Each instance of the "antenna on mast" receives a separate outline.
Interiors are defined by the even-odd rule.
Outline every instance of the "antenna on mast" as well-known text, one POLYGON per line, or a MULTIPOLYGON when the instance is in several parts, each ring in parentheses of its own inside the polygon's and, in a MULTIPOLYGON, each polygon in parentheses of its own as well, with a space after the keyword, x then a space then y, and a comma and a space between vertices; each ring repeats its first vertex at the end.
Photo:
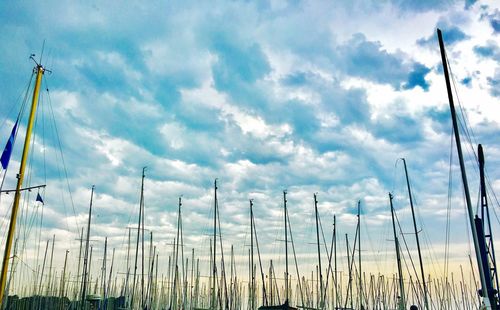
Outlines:
POLYGON ((45 42, 46 40, 44 39, 42 44, 42 48, 40 56, 39 62, 42 63, 43 55, 44 54, 45 42))

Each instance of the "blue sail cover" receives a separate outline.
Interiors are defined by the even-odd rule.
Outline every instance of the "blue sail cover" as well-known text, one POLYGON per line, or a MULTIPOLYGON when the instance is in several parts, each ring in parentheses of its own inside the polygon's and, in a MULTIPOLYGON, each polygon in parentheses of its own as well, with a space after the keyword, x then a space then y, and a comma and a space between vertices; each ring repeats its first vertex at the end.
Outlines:
POLYGON ((13 128, 10 136, 8 141, 7 142, 4 150, 1 156, 0 161, 3 169, 7 169, 9 161, 11 156, 16 134, 17 126, 17 119, 16 122, 13 128))

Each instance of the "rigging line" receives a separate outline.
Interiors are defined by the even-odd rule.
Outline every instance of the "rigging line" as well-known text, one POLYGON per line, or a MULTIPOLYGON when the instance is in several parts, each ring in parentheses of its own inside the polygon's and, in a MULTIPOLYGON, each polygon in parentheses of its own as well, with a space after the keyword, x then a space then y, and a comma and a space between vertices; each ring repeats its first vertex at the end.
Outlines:
MULTIPOLYGON (((16 232, 17 239, 18 238, 22 237, 22 241, 21 250, 18 252, 20 257, 22 256, 26 247, 26 243, 29 236, 27 233, 31 231, 28 224, 29 209, 30 191, 28 191, 23 193, 23 198, 22 202, 20 218, 19 223, 19 228, 16 232)), ((26 184, 28 187, 31 185, 33 174, 34 151, 29 154, 26 180, 26 184)), ((33 133, 33 138, 30 146, 33 151, 37 140, 37 135, 33 133)), ((38 117, 35 117, 33 132, 36 133, 39 124, 38 117)))
MULTIPOLYGON (((203 225, 201 229, 202 235, 201 242, 200 240, 201 246, 197 244, 199 251, 200 249, 200 253, 209 253, 209 249, 212 243, 211 235, 212 237, 212 232, 210 229, 208 221, 203 224, 203 225)), ((213 211, 214 199, 212 196, 210 199, 210 208, 208 208, 208 217, 206 218, 213 218, 213 211)), ((212 259, 211 255, 209 255, 208 254, 209 258, 207 261, 206 257, 200 259, 201 262, 210 264, 211 259, 212 259)), ((209 266, 209 274, 213 273, 212 272, 210 265, 209 266)))
MULTIPOLYGON (((282 253, 285 252, 284 247, 282 249, 280 245, 285 244, 285 243, 278 242, 282 233, 281 227, 278 226, 280 225, 273 225, 274 231, 275 232, 273 240, 273 244, 271 252, 271 257, 278 257, 278 262, 282 262, 282 253)), ((276 223, 276 219, 272 222, 276 223)), ((280 220, 281 218, 282 214, 281 216, 280 214, 280 220)), ((273 269, 274 271, 274 266, 273 269)))
MULTIPOLYGON (((63 177, 61 175, 61 169, 59 160, 58 155, 58 154, 55 150, 55 155, 56 165, 57 169, 58 179, 62 181, 63 177)), ((68 218, 68 213, 66 207, 66 200, 64 196, 64 193, 61 189, 60 193, 62 202, 64 209, 64 214, 65 218, 68 218)), ((66 230, 69 231, 70 231, 70 229, 67 221, 63 221, 65 222, 66 230)), ((71 239, 70 243, 70 247, 73 243, 73 242, 71 239)), ((45 77, 43 81, 43 82, 46 82, 45 77)), ((48 91, 48 86, 46 89, 47 93, 48 91)), ((76 217, 75 215, 75 219, 76 221, 76 217)), ((45 85, 47 83, 43 84, 45 85)))
POLYGON ((225 270, 224 252, 223 250, 222 235, 220 221, 220 217, 218 199, 216 202, 217 206, 216 210, 217 212, 218 228, 220 244, 221 254, 221 260, 222 264, 221 273, 222 281, 224 286, 223 288, 224 290, 225 299, 226 303, 228 299, 227 296, 227 282, 225 270))
POLYGON ((482 206, 481 205, 481 191, 480 186, 477 190, 477 194, 476 207, 476 211, 475 209, 476 214, 479 214, 479 210, 482 206))
POLYGON ((288 213, 288 209, 286 209, 286 215, 287 223, 284 223, 288 225, 288 230, 290 234, 290 242, 292 243, 292 247, 296 269, 299 286, 300 293, 302 304, 304 304, 304 300, 303 291, 300 279, 300 274, 299 272, 297 260, 295 248, 293 238, 291 227, 290 220, 288 213))
MULTIPOLYGON (((43 175, 44 183, 42 184, 47 184, 47 176, 46 157, 46 148, 45 127, 46 123, 45 112, 45 105, 46 105, 43 99, 46 98, 42 95, 41 107, 42 127, 42 143, 43 163, 43 175)), ((44 189, 44 194, 45 192, 45 187, 44 189)))
MULTIPOLYGON (((415 295, 418 296, 417 292, 416 294, 416 289, 412 284, 411 287, 412 289, 407 291, 406 294, 405 299, 408 303, 409 298, 408 297, 412 291, 413 291, 415 295)), ((409 267, 406 259, 404 255, 402 255, 402 258, 405 265, 407 271, 410 272, 410 268, 409 267)), ((415 267, 413 262, 411 259, 411 255, 409 255, 409 257, 415 273, 416 273, 415 267)), ((418 303, 421 304, 420 301, 421 300, 417 297, 418 303)), ((403 236, 403 240, 404 240, 404 236, 402 233, 401 236, 403 236)), ((417 279, 417 283, 419 283, 418 280, 418 276, 417 279)), ((408 252, 408 247, 406 247, 407 249, 408 252)), ((399 227, 399 223, 398 221, 398 225, 399 227)), ((406 241, 405 244, 406 246, 406 241)), ((401 228, 400 226, 399 228, 401 228)), ((411 275, 410 276, 411 278, 411 275)))
MULTIPOLYGON (((428 253, 428 257, 431 261, 432 268, 433 268, 435 273, 437 274, 436 269, 436 254, 432 245, 431 240, 428 235, 426 226, 424 221, 420 212, 420 208, 417 208, 418 204, 419 206, 418 200, 419 202, 418 192, 412 192, 413 200, 413 202, 415 207, 414 209, 419 223, 421 227, 421 229, 419 233, 422 232, 423 234, 423 238, 425 241, 424 245, 426 246, 426 249, 428 253)), ((409 180, 410 186, 410 188, 414 186, 411 185, 411 180, 409 180)), ((425 282, 425 279, 421 280, 425 282)), ((453 139, 451 138, 451 139, 453 143, 453 139)))
MULTIPOLYGON (((461 127, 465 135, 466 139, 469 144, 470 149, 473 149, 472 145, 476 144, 477 146, 477 142, 471 126, 469 126, 469 121, 468 116, 465 109, 461 103, 456 90, 456 86, 454 85, 455 91, 457 93, 456 96, 455 96, 459 104, 461 118, 459 118, 460 127, 461 127)), ((454 78, 452 79, 455 85, 454 78)), ((476 156, 477 159, 477 154, 474 153, 476 156)))
MULTIPOLYGON (((25 230, 25 234, 22 251, 24 251, 26 247, 26 243, 29 238, 30 235, 34 225, 35 225, 37 214, 38 216, 38 208, 35 203, 34 207, 36 208, 34 212, 33 211, 30 219, 28 223, 27 221, 27 226, 25 230)), ((29 206, 29 198, 28 200, 28 208, 29 206)), ((40 233, 41 235, 41 230, 40 233)))
POLYGON ((77 217, 75 209, 74 202, 68 176, 67 170, 63 153, 62 149, 62 145, 57 127, 57 124, 55 119, 55 115, 53 110, 52 103, 48 86, 48 84, 46 81, 48 98, 49 107, 52 117, 54 128, 55 131, 58 144, 59 150, 63 165, 65 177, 66 177, 66 183, 71 203, 73 213, 75 217, 75 222, 77 231, 77 235, 78 235, 80 228, 77 219, 77 217))
POLYGON ((25 92, 21 93, 16 99, 5 116, 0 125, 0 129, 4 126, 8 119, 8 117, 17 105, 17 103, 21 98, 22 94, 24 94, 23 99, 21 102, 21 108, 17 116, 18 120, 22 114, 21 112, 24 111, 24 107, 30 92, 28 91, 32 88, 31 87, 33 80, 34 75, 35 77, 35 71, 32 71, 31 75, 25 88, 25 92))
MULTIPOLYGON (((388 218, 386 218, 382 224, 384 228, 380 237, 379 243, 381 246, 380 245, 378 252, 377 250, 377 255, 383 255, 382 261, 386 263, 384 264, 383 265, 383 269, 386 270, 388 269, 391 262, 392 262, 391 269, 394 265, 394 263, 392 259, 392 254, 390 260, 389 258, 389 249, 388 244, 386 241, 391 237, 388 237, 389 233, 389 231, 388 218)), ((391 255, 392 253, 393 249, 391 249, 391 255)))
MULTIPOLYGON (((474 148, 474 145, 470 142, 470 138, 466 143, 464 143, 466 147, 465 149, 467 158, 467 161, 471 163, 471 164, 474 169, 471 169, 471 171, 474 175, 475 179, 479 179, 479 170, 478 157, 474 148)), ((461 122, 459 124, 462 129, 462 131, 465 131, 464 126, 461 122)))
POLYGON ((473 233, 469 230, 472 230, 472 227, 469 227, 469 223, 467 219, 467 211, 465 194, 462 190, 462 198, 463 202, 462 207, 463 205, 464 213, 465 227, 470 229, 465 229, 465 233, 467 237, 468 245, 468 252, 469 254, 472 253, 470 236, 469 232, 473 233))
MULTIPOLYGON (((375 251, 373 245, 373 241, 370 233, 367 233, 368 234, 363 234, 367 236, 370 249, 373 252, 371 253, 375 253, 375 251)), ((368 226, 363 216, 360 220, 364 226, 364 231, 366 231, 368 232, 368 226)), ((375 263, 377 270, 377 272, 380 272, 381 269, 379 264, 379 260, 375 259, 375 263)))
MULTIPOLYGON (((36 208, 31 217, 28 224, 29 229, 27 233, 28 237, 31 233, 31 231, 32 229, 35 224, 37 216, 39 211, 37 210, 40 208, 36 206, 36 202, 34 206, 36 208)), ((41 235, 41 232, 40 233, 41 235)))
MULTIPOLYGON (((328 266, 326 276, 326 281, 324 289, 324 292, 320 292, 323 296, 323 300, 325 304, 327 304, 328 290, 329 281, 330 277, 329 275, 332 274, 332 282, 338 282, 334 280, 336 275, 333 275, 334 271, 332 268, 332 256, 334 255, 333 250, 333 238, 337 236, 332 234, 332 238, 331 249, 329 252, 328 247, 326 241, 325 235, 323 229, 321 219, 321 217, 318 217, 322 236, 325 249, 327 253, 328 262, 328 266)), ((334 286, 338 283, 333 283, 334 286)), ((335 225, 333 229, 336 229, 335 225)), ((333 224, 336 225, 336 223, 333 224)), ((333 296, 330 297, 333 298, 333 296)))
MULTIPOLYGON (((32 73, 25 90, 23 99, 21 103, 21 107, 18 113, 16 120, 17 121, 19 127, 19 121, 21 120, 28 102, 30 92, 33 79, 35 73, 33 69, 32 73)), ((4 172, 1 183, 0 184, 0 191, 3 187, 4 183, 8 170, 9 166, 7 166, 7 167, 4 171, 4 172)), ((20 129, 17 129, 14 136, 14 142, 17 137, 19 130, 20 129)), ((6 117, 0 127, 3 127, 7 119, 7 116, 6 117)), ((15 106, 15 103, 11 108, 12 109, 6 114, 9 115, 15 106)), ((0 204, 1 202, 1 194, 0 196, 0 204)), ((15 100, 17 101, 18 100, 20 96, 15 100)), ((5 215, 8 216, 8 214, 5 215)))
MULTIPOLYGON (((38 212, 38 209, 31 214, 31 219, 28 218, 29 214, 30 214, 29 209, 30 194, 28 190, 23 199, 23 211, 21 217, 25 219, 22 227, 23 241, 20 252, 19 256, 23 256, 25 251, 27 242, 31 233, 35 218, 38 212)), ((34 155, 35 152, 31 152, 29 159, 28 170, 27 184, 31 184, 32 179, 33 175, 33 171, 34 155)), ((35 134, 31 146, 33 151, 35 146, 38 135, 35 134)), ((38 123, 39 118, 35 118, 34 131, 35 132, 37 131, 39 122, 38 123)), ((40 99, 41 106, 43 106, 43 94, 40 99)), ((19 230, 20 235, 22 230, 19 230)), ((36 112, 40 114, 39 110, 36 112)), ((43 118, 42 120, 42 127, 43 125, 43 118)))
MULTIPOLYGON (((23 100, 21 104, 21 108, 20 109, 16 119, 16 123, 18 124, 18 128, 14 134, 14 139, 18 137, 17 136, 19 132, 20 120, 21 120, 27 105, 28 100, 31 88, 31 83, 32 85, 34 75, 34 71, 32 71, 31 76, 29 80, 25 91, 24 94, 23 100)), ((1 185, 0 184, 0 189, 4 187, 3 186, 7 173, 7 171, 9 167, 6 168, 4 172, 1 185)), ((6 210, 7 213, 13 208, 11 207, 6 210)), ((0 203, 1 201, 1 194, 0 196, 0 203)))
MULTIPOLYGON (((491 208, 492 211, 493 209, 493 213, 498 223, 500 224, 500 219, 497 213, 495 208, 491 208)), ((498 202, 496 196, 494 196, 494 198, 498 204, 498 202)), ((487 196, 490 197, 492 196, 487 196)))
POLYGON ((260 269, 262 281, 263 289, 263 293, 265 301, 265 305, 269 304, 268 303, 266 289, 265 284, 264 275, 261 258, 258 240, 257 231, 255 225, 255 219, 252 220, 253 224, 253 228, 250 229, 254 229, 256 245, 259 262, 260 269))
MULTIPOLYGON (((37 253, 36 260, 35 264, 38 263, 40 256, 40 248, 42 241, 42 229, 43 223, 44 207, 42 203, 40 219, 39 224, 38 236, 37 253)), ((38 278, 38 274, 37 273, 36 278, 38 278)))
POLYGON ((42 45, 41 53, 40 55, 39 62, 37 63, 41 64, 42 62, 44 52, 45 46, 45 40, 44 38, 42 45))
MULTIPOLYGON (((396 188, 396 176, 399 174, 396 172, 400 171, 397 169, 398 164, 401 160, 403 158, 399 158, 395 160, 393 173, 392 184, 392 193, 396 193, 395 186, 396 188)), ((398 184, 401 182, 397 182, 398 184)))
MULTIPOLYGON (((446 60, 450 74, 455 94, 460 110, 460 114, 462 115, 464 121, 464 125, 463 126, 464 132, 470 145, 472 145, 472 141, 471 136, 472 136, 474 144, 478 145, 477 144, 473 130, 470 126, 466 126, 471 122, 469 122, 467 113, 461 102, 456 85, 456 81, 448 57, 446 56, 446 60)), ((476 158, 476 163, 477 161, 477 154, 473 152, 476 158)), ((446 54, 446 50, 445 53, 446 54)))
MULTIPOLYGON (((355 252, 358 238, 357 238, 359 230, 359 221, 357 225, 356 224, 356 229, 354 239, 354 243, 352 251, 352 257, 351 255, 349 251, 350 249, 348 244, 347 252, 348 258, 353 257, 350 260, 350 264, 348 264, 349 272, 349 277, 347 291, 348 291, 348 295, 346 296, 344 308, 348 308, 347 307, 349 296, 351 300, 351 304, 353 300, 352 294, 353 284, 352 285, 353 279, 352 274, 352 270, 355 259, 355 252)), ((346 238, 347 240, 347 236, 346 234, 346 238)))
POLYGON ((438 260, 437 255, 427 229, 424 222, 419 210, 417 208, 417 214, 419 221, 421 225, 421 231, 423 234, 423 238, 425 246, 428 252, 428 254, 427 258, 430 259, 432 268, 434 273, 437 274, 439 273, 436 268, 441 268, 441 264, 437 264, 438 260))
MULTIPOLYGON (((9 277, 9 287, 12 280, 12 275, 16 272, 17 268, 17 264, 14 258, 18 258, 22 257, 25 249, 28 236, 27 234, 30 230, 28 226, 29 202, 30 195, 30 191, 24 193, 22 202, 21 211, 19 222, 19 229, 15 232, 16 238, 16 242, 14 255, 12 259, 11 265, 12 271, 9 277), (21 243, 20 251, 18 246, 19 238, 22 238, 21 243)), ((28 160, 28 167, 26 180, 26 184, 29 186, 31 183, 32 177, 34 152, 30 152, 28 160)), ((36 134, 31 142, 31 147, 33 151, 36 142, 36 134)), ((38 124, 38 118, 35 118, 34 130, 35 132, 38 124)))
POLYGON ((453 131, 450 135, 450 145, 449 160, 448 167, 449 165, 448 178, 448 182, 447 205, 446 213, 445 244, 445 258, 443 278, 446 278, 448 274, 449 246, 450 238, 450 217, 452 201, 453 183, 453 175, 452 171, 453 159, 453 148, 454 142, 453 138, 454 136, 453 131))
MULTIPOLYGON (((42 142, 43 158, 44 184, 47 184, 47 180, 46 157, 46 153, 45 126, 46 122, 45 115, 45 105, 43 101, 44 97, 43 92, 41 97, 42 101, 41 107, 42 113, 42 142)), ((36 218, 39 208, 41 208, 39 226, 40 227, 35 227, 35 232, 37 228, 38 228, 38 244, 36 245, 37 251, 35 265, 39 259, 41 239, 43 223, 43 213, 45 206, 42 202, 41 206, 36 208, 36 211, 33 217, 33 221, 31 225, 35 225, 36 218)), ((44 198, 45 196, 45 187, 42 192, 44 198)), ((35 244, 37 241, 35 236, 35 244)))
MULTIPOLYGON (((486 169, 485 170, 485 178, 486 176, 487 189, 489 189, 487 192, 491 194, 488 197, 490 198, 490 202, 492 201, 491 196, 492 194, 494 201, 495 203, 496 201, 496 205, 500 208, 500 204, 496 194, 494 190, 492 185, 491 180, 488 173, 486 169)), ((491 208, 493 211, 498 223, 500 224, 500 220, 496 212, 495 208, 491 208)))
POLYGON ((323 229, 321 219, 322 218, 318 216, 319 225, 322 236, 323 241, 326 253, 327 253, 327 257, 331 256, 330 255, 326 241, 326 240, 323 229))
MULTIPOLYGON (((129 211, 129 216, 127 221, 127 225, 125 227, 123 235, 122 234, 121 248, 124 248, 129 245, 125 243, 127 242, 126 241, 128 233, 128 229, 131 225, 131 223, 133 212, 133 206, 129 211)), ((141 186, 137 187, 134 197, 137 197, 140 191, 139 187, 141 186)), ((126 260, 126 256, 122 259, 125 261, 126 260)))
MULTIPOLYGON (((418 273, 410 253, 409 248, 402 230, 399 219, 397 215, 397 213, 394 209, 394 213, 396 221, 397 222, 400 233, 405 245, 405 247, 409 256, 410 261, 417 280, 418 282, 418 273)), ((409 269, 407 266, 407 270, 409 270, 409 269)), ((404 254, 403 257, 404 259, 404 254)))
POLYGON ((326 295, 326 291, 328 287, 328 283, 329 275, 331 271, 331 254, 329 250, 327 245, 325 236, 322 225, 321 219, 322 218, 318 216, 319 225, 322 236, 324 246, 327 254, 327 258, 329 259, 328 267, 326 277, 326 284, 324 289, 326 295))
POLYGON ((27 263, 20 257, 16 255, 16 257, 14 258, 16 258, 18 262, 20 262, 27 268, 31 271, 35 273, 37 272, 27 263))
MULTIPOLYGON (((185 234, 183 233, 184 227, 183 229, 182 211, 180 214, 180 235, 181 249, 181 253, 182 265, 181 263, 183 280, 183 287, 185 282, 186 284, 187 282, 187 268, 189 268, 189 266, 185 266, 184 253, 185 244, 183 235, 185 234)), ((182 293, 182 302, 183 308, 185 305, 186 299, 185 293, 182 293)), ((183 292, 184 290, 186 288, 183 288, 183 292)))

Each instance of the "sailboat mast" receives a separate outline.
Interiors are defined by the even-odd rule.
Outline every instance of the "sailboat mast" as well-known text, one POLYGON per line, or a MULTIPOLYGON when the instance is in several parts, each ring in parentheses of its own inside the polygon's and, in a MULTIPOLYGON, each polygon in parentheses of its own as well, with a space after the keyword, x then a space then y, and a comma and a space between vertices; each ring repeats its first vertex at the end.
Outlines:
POLYGON ((85 254, 83 260, 83 272, 82 283, 81 302, 83 308, 85 304, 85 300, 87 285, 87 273, 90 268, 87 268, 88 262, 89 248, 90 228, 92 212, 93 198, 94 190, 95 186, 93 185, 92 184, 91 191, 91 197, 90 201, 89 214, 87 228, 87 233, 85 247, 85 254))
POLYGON ((23 183, 26 164, 28 157, 32 131, 36 114, 42 77, 46 69, 40 64, 36 64, 35 69, 37 73, 36 77, 36 81, 33 93, 31 109, 27 127, 22 156, 19 172, 17 176, 17 182, 15 195, 11 215, 7 237, 5 245, 4 255, 2 263, 2 271, 0 275, 0 305, 2 305, 6 286, 7 277, 10 254, 11 254, 12 243, 14 238, 21 193, 21 188, 23 183))
POLYGON ((108 282, 108 286, 106 290, 106 294, 108 294, 103 298, 105 299, 114 292, 111 291, 115 289, 113 287, 111 284, 113 271, 114 263, 115 252, 115 248, 113 248, 112 255, 111 264, 109 274, 108 282))
POLYGON ((475 226, 474 217, 469 190, 465 166, 462 150, 460 136, 454 103, 449 74, 447 62, 441 30, 437 28, 441 57, 443 66, 450 109, 455 139, 461 172, 462 180, 466 201, 466 205, 470 224, 472 233, 476 258, 480 276, 483 301, 487 309, 491 308, 493 304, 486 292, 488 285, 486 281, 485 271, 481 262, 481 254, 479 246, 479 238, 475 226))
POLYGON ((251 251, 250 259, 251 279, 250 299, 251 303, 251 309, 255 309, 255 280, 254 265, 254 261, 253 240, 253 201, 254 200, 250 199, 250 217, 251 237, 251 247, 250 245, 251 251))
POLYGON ((145 268, 145 240, 144 229, 145 231, 144 222, 144 188, 144 172, 146 168, 144 166, 143 171, 143 175, 141 185, 140 207, 141 217, 142 222, 139 224, 142 225, 141 230, 140 228, 142 240, 141 255, 141 307, 144 308, 145 289, 144 288, 145 282, 144 278, 145 274, 144 266, 145 268))
POLYGON ((213 271, 212 278, 212 290, 211 303, 210 308, 215 310, 216 302, 215 298, 216 294, 216 256, 217 228, 217 204, 218 206, 217 199, 217 179, 215 179, 214 182, 214 209, 213 240, 214 244, 213 245, 213 268, 212 273, 213 271))
MULTIPOLYGON (((81 230, 80 239, 80 243, 78 261, 78 266, 76 276, 76 287, 80 286, 79 279, 79 274, 82 256, 83 238, 84 229, 82 226, 81 230)), ((76 300, 78 292, 76 288, 74 291, 74 297, 76 300)))
POLYGON ((339 304, 338 284, 337 269, 337 230, 336 219, 336 215, 334 215, 333 222, 333 235, 334 251, 333 256, 334 254, 334 274, 335 296, 335 307, 337 308, 339 304))
POLYGON ((427 284, 426 284, 422 258, 419 238, 415 215, 412 195, 407 168, 406 162, 404 158, 402 158, 403 163, 405 172, 407 187, 409 198, 412 215, 413 223, 415 234, 418 254, 422 281, 424 297, 424 309, 428 310, 427 284))
POLYGON ((488 274, 485 275, 487 280, 491 285, 488 289, 488 294, 496 306, 498 303, 498 296, 494 296, 498 293, 498 278, 494 245, 487 197, 484 166, 485 165, 483 148, 480 143, 478 146, 478 156, 480 175, 481 218, 479 221, 476 215, 476 228, 480 220, 481 221, 481 229, 483 233, 479 235, 484 236, 485 240, 483 258, 483 264, 488 270, 488 274))
POLYGON ((349 300, 350 298, 350 308, 353 308, 352 291, 352 265, 350 252, 348 235, 347 233, 345 234, 346 246, 347 257, 348 269, 348 283, 344 308, 346 308, 349 300))
POLYGON ((46 292, 47 296, 50 296, 51 292, 50 293, 52 277, 53 262, 53 258, 55 241, 55 233, 53 236, 52 243, 50 260, 49 269, 48 279, 48 283, 46 292))
POLYGON ((46 260, 47 256, 48 248, 50 240, 47 240, 46 244, 46 248, 45 250, 43 262, 41 272, 39 285, 38 289, 38 293, 37 294, 41 296, 42 294, 42 285, 44 273, 46 260))
POLYGON ((403 310, 405 306, 405 294, 403 278, 401 263, 399 244, 399 243, 396 231, 395 224, 393 201, 393 197, 391 193, 389 193, 389 197, 390 203, 393 230, 395 245, 397 261, 398 273, 399 277, 400 297, 400 298, 398 302, 398 309, 403 310))
POLYGON ((178 287, 177 289, 178 277, 178 260, 179 248, 180 236, 179 238, 180 232, 181 210, 182 203, 182 199, 183 198, 179 197, 178 202, 178 210, 177 231, 176 238, 174 244, 175 248, 174 252, 174 258, 175 262, 174 264, 175 268, 173 288, 172 300, 170 302, 170 308, 173 309, 177 309, 177 303, 178 299, 177 295, 178 287))
POLYGON ((107 258, 107 237, 105 237, 104 250, 103 257, 103 261, 101 269, 101 288, 103 299, 107 298, 106 297, 106 273, 107 266, 106 262, 107 258))
POLYGON ((288 244, 287 223, 287 201, 286 196, 287 192, 285 189, 283 192, 284 213, 285 234, 285 263, 286 267, 285 274, 285 304, 288 304, 289 293, 288 282, 289 273, 288 266, 288 244))
POLYGON ((320 247, 319 226, 319 217, 317 203, 318 203, 316 194, 314 194, 314 198, 315 216, 316 223, 317 243, 317 248, 319 272, 320 290, 319 294, 320 298, 319 308, 321 309, 324 307, 324 303, 323 298, 324 298, 323 291, 324 290, 323 285, 323 278, 322 271, 321 258, 320 247))
POLYGON ((67 261, 69 250, 66 250, 65 254, 65 258, 64 263, 62 275, 60 283, 60 296, 61 298, 64 297, 65 293, 65 284, 66 273, 67 261))
POLYGON ((362 279, 362 275, 361 254, 361 233, 360 212, 360 200, 358 200, 358 211, 357 215, 358 221, 358 254, 359 274, 359 301, 360 309, 364 310, 363 303, 363 294, 362 279))
MULTIPOLYGON (((484 170, 484 156, 483 147, 480 143, 478 146, 479 170, 479 174, 481 186, 481 218, 483 222, 483 228, 487 224, 488 231, 485 237, 490 241, 486 243, 488 253, 491 260, 491 271, 495 286, 498 291, 498 281, 497 266, 495 254, 495 247, 493 243, 493 231, 491 230, 490 211, 488 204, 488 199, 486 196, 486 182, 484 170)), ((482 229, 485 231, 485 228, 482 229)))
POLYGON ((142 173, 141 190, 140 206, 139 213, 138 225, 137 229, 136 248, 135 255, 134 270, 132 286, 132 294, 129 305, 131 309, 132 308, 134 307, 134 303, 136 284, 137 267, 138 259, 139 246, 140 236, 141 223, 142 215, 142 200, 144 184, 145 172, 146 167, 143 167, 142 173))
POLYGON ((128 298, 129 292, 129 284, 130 264, 130 257, 131 237, 131 229, 129 226, 128 231, 128 238, 127 247, 126 266, 126 276, 125 281, 124 294, 125 298, 128 298))

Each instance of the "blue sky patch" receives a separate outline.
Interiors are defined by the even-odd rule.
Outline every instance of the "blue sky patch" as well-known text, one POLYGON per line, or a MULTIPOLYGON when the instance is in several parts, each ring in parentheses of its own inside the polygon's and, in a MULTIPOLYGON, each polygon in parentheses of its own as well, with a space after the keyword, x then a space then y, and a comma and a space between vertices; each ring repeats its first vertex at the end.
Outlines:
POLYGON ((423 90, 427 91, 429 88, 429 84, 425 79, 425 77, 431 70, 425 66, 419 63, 415 63, 414 67, 411 73, 409 74, 407 84, 406 82, 403 86, 404 89, 411 89, 417 86, 420 86, 423 90))

